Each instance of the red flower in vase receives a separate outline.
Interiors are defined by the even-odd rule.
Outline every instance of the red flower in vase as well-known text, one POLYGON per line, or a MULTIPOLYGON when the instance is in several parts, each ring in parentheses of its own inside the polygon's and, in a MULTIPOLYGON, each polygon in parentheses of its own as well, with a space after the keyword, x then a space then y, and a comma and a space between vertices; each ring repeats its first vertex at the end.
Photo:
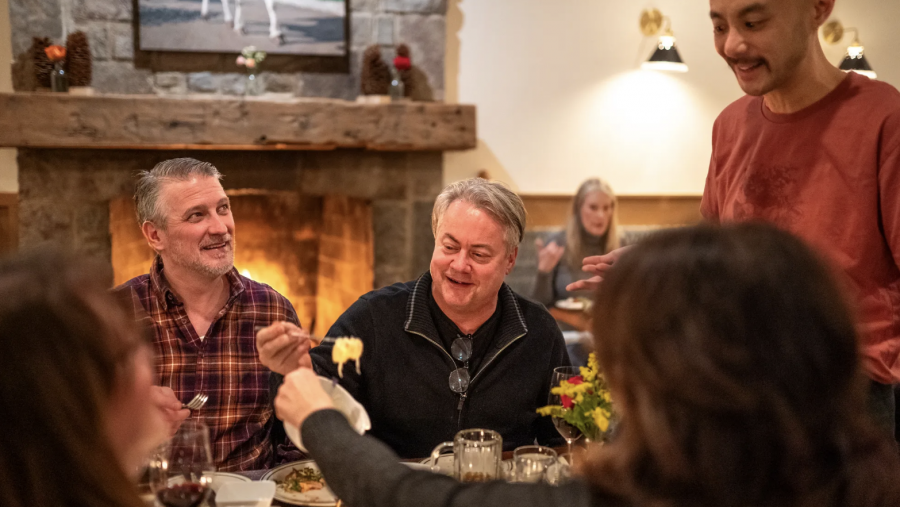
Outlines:
POLYGON ((44 49, 46 55, 51 62, 60 62, 64 60, 66 56, 66 48, 58 45, 51 45, 44 49))
MULTIPOLYGON (((571 397, 564 395, 560 395, 561 404, 563 408, 568 409, 572 408, 573 404, 573 400, 571 397)), ((583 377, 579 375, 578 376, 574 376, 566 380, 569 384, 574 385, 578 385, 583 383, 583 377)))
POLYGON ((395 68, 402 71, 409 70, 411 67, 411 61, 410 57, 396 56, 393 61, 395 68))

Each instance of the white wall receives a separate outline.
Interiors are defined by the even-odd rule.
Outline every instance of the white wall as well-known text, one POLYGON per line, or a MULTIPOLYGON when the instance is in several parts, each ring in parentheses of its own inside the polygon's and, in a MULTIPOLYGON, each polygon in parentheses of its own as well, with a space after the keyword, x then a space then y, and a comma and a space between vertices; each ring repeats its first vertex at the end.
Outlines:
MULTIPOLYGON (((445 181, 474 176, 481 168, 526 194, 572 193, 581 181, 593 175, 608 179, 618 193, 632 195, 700 195, 708 166, 712 123, 724 106, 743 95, 730 70, 714 50, 706 0, 450 0, 447 33, 447 101, 477 104, 479 146, 476 150, 445 155, 445 181), (679 50, 691 70, 686 74, 639 71, 640 63, 650 56, 656 39, 643 37, 637 25, 641 10, 653 6, 671 18, 679 50)), ((833 17, 860 29, 868 59, 883 80, 900 86, 900 63, 891 34, 897 33, 900 8, 899 0, 838 0, 833 17)), ((837 63, 843 56, 846 45, 825 47, 830 60, 837 63)))
MULTIPOLYGON (((12 60, 11 33, 9 15, 8 0, 0 0, 0 92, 12 92, 11 67, 12 60)), ((17 176, 16 153, 15 149, 0 149, 0 192, 18 192, 18 181, 17 176)))

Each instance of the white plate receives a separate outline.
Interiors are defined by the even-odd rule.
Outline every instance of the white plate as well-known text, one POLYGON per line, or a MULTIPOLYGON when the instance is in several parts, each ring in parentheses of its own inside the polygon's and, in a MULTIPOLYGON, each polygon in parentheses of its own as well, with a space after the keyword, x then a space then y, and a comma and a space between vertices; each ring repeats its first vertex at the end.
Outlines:
MULTIPOLYGON (((212 476, 210 487, 213 491, 218 492, 220 486, 226 483, 243 482, 252 482, 250 478, 238 474, 226 472, 218 472, 204 472, 204 476, 212 476)), ((167 481, 170 486, 184 482, 184 477, 180 475, 171 478, 167 481)))
MULTIPOLYGON (((371 424, 370 419, 364 407, 351 396, 344 388, 327 378, 319 377, 320 385, 331 397, 336 409, 345 415, 351 426, 360 434, 362 434, 371 429, 371 424)), ((290 440, 302 451, 307 451, 303 445, 300 433, 299 428, 289 423, 284 423, 285 431, 290 440)))
POLYGON ((408 462, 400 462, 404 465, 414 470, 425 471, 431 472, 431 466, 422 463, 408 462))
POLYGON ((335 505, 337 501, 336 495, 331 491, 326 482, 326 487, 322 489, 303 493, 285 491, 280 483, 289 473, 295 469, 312 468, 318 471, 319 469, 316 463, 312 460, 303 460, 295 462, 288 463, 272 469, 263 476, 260 480, 270 480, 276 482, 275 499, 290 504, 295 505, 315 507, 331 507, 335 505))
POLYGON ((568 345, 578 344, 584 342, 591 343, 593 339, 592 333, 587 331, 576 331, 564 331, 562 332, 565 343, 568 345))
MULTIPOLYGON (((453 476, 454 472, 453 468, 454 458, 454 454, 443 454, 439 456, 437 463, 437 470, 433 470, 436 473, 453 476)), ((432 471, 432 459, 430 457, 422 460, 418 463, 426 467, 430 471, 432 471)))
POLYGON ((585 302, 574 298, 567 298, 567 299, 556 301, 555 306, 560 309, 567 310, 579 311, 585 309, 585 302))

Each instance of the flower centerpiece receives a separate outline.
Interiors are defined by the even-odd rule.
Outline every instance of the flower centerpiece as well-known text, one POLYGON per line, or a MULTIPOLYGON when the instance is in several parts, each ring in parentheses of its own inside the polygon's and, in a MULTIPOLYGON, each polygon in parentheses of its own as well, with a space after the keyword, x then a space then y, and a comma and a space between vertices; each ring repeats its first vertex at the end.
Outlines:
POLYGON ((64 67, 66 56, 66 48, 59 45, 50 45, 44 50, 47 57, 53 66, 51 74, 51 89, 55 92, 68 92, 68 85, 66 73, 64 67))
POLYGON ((562 419, 579 430, 587 438, 596 442, 610 427, 610 421, 614 415, 611 397, 605 379, 599 369, 595 354, 590 353, 587 367, 580 367, 580 375, 561 381, 559 386, 551 386, 551 392, 560 396, 561 405, 550 405, 536 409, 539 414, 545 416, 550 416, 562 419))
POLYGON ((236 60, 236 65, 243 66, 247 69, 247 83, 245 93, 248 95, 260 95, 262 91, 261 83, 257 74, 260 64, 267 56, 266 51, 257 50, 255 46, 246 46, 236 60))

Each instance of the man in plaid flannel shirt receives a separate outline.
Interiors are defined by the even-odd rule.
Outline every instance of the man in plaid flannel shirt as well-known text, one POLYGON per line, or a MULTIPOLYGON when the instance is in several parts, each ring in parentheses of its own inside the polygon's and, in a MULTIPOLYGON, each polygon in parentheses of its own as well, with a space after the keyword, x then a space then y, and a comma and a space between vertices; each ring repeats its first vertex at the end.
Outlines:
POLYGON ((149 274, 137 277, 114 289, 120 296, 131 297, 136 315, 154 330, 157 381, 156 400, 168 417, 174 431, 186 417, 202 421, 210 427, 212 452, 218 469, 225 471, 263 469, 287 458, 296 458, 296 449, 290 447, 274 414, 269 386, 270 371, 260 363, 255 346, 255 327, 286 320, 298 325, 298 318, 290 302, 270 287, 241 276, 234 267, 234 222, 229 201, 219 181, 222 176, 212 164, 188 158, 162 161, 151 170, 140 174, 135 193, 138 220, 145 238, 157 254, 149 274), (205 406, 193 412, 180 408, 198 393, 210 396, 205 406))

